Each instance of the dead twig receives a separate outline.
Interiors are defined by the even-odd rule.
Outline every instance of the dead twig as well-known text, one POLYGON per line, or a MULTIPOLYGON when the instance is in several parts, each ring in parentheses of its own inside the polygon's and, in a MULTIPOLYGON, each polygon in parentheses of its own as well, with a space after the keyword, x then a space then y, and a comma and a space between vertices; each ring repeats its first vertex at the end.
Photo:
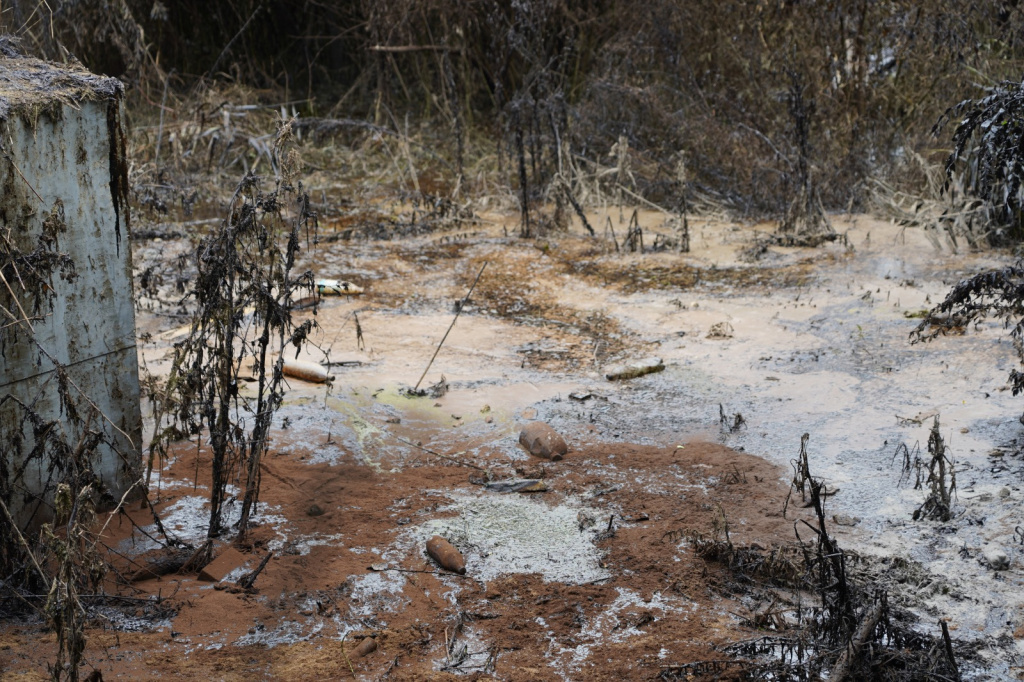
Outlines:
POLYGON ((425 447, 418 443, 413 442, 395 434, 390 434, 395 438, 400 441, 434 456, 451 462, 460 465, 486 472, 487 469, 458 459, 452 456, 444 455, 425 447))
POLYGON ((263 558, 258 566, 251 572, 239 579, 238 584, 241 587, 247 590, 252 589, 254 583, 269 561, 273 556, 275 552, 271 551, 263 558))
POLYGON ((419 390, 420 385, 425 377, 435 359, 462 311, 466 306, 474 289, 489 262, 484 262, 467 294, 461 301, 452 322, 440 342, 423 373, 417 382, 413 390, 414 393, 419 390))
POLYGON ((831 673, 828 679, 842 682, 849 678, 853 666, 856 662, 863 647, 877 627, 883 615, 885 604, 881 599, 863 617, 860 625, 851 640, 847 644, 831 673))

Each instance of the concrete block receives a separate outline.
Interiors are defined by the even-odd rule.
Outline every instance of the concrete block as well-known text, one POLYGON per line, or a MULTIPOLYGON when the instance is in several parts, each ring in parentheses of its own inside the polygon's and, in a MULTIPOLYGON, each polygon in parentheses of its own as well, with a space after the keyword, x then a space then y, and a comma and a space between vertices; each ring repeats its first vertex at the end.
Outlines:
POLYGON ((245 565, 248 560, 246 556, 233 547, 228 546, 211 562, 204 567, 199 574, 199 580, 214 582, 219 582, 236 569, 245 565))
POLYGON ((12 325, 8 315, 0 330, 0 439, 6 446, 20 441, 21 447, 0 448, 0 490, 20 526, 46 519, 30 518, 35 509, 47 510, 61 469, 51 443, 37 449, 33 430, 24 420, 27 410, 58 425, 61 440, 74 446, 85 429, 102 432, 102 442, 90 454, 90 467, 101 483, 100 499, 113 504, 140 475, 142 435, 132 282, 127 166, 121 105, 123 88, 117 80, 93 75, 82 68, 57 65, 30 58, 0 57, 0 130, 4 152, 0 160, 0 231, 11 240, 0 247, 0 267, 11 274, 17 254, 46 254, 53 265, 36 268, 18 267, 20 277, 0 288, 0 306, 22 320, 12 325), (66 369, 63 386, 56 367, 66 369))

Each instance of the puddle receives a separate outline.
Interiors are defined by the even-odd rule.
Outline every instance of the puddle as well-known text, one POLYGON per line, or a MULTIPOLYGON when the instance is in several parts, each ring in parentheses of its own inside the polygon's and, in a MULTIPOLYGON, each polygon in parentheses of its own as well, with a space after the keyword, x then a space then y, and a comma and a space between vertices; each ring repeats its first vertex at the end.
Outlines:
POLYGON ((605 389, 610 400, 576 404, 548 400, 552 423, 572 432, 582 420, 597 425, 600 438, 610 442, 639 433, 664 444, 685 441, 699 432, 786 466, 797 456, 801 434, 809 432, 810 471, 840 489, 826 510, 862 518, 856 529, 836 527, 842 547, 859 552, 904 557, 949 580, 957 597, 936 593, 925 601, 927 623, 938 613, 957 625, 956 637, 983 644, 1012 635, 1024 607, 1019 546, 1013 536, 1020 519, 1022 462, 1008 456, 1001 468, 989 456, 993 449, 1022 438, 1018 417, 1024 404, 1003 388, 1016 361, 1006 333, 998 324, 984 324, 964 335, 911 346, 907 337, 918 321, 904 317, 904 311, 926 308, 942 299, 956 273, 995 265, 991 257, 937 254, 926 244, 891 245, 879 240, 888 227, 870 222, 875 247, 861 247, 866 226, 850 230, 859 251, 854 256, 816 268, 814 282, 804 290, 687 294, 699 307, 665 305, 675 294, 648 293, 616 298, 619 321, 639 334, 664 339, 659 352, 666 364, 666 371, 605 389), (917 424, 898 419, 924 412, 940 413, 943 438, 956 462, 959 516, 953 523, 913 522, 910 515, 924 500, 924 492, 898 485, 901 461, 894 461, 896 446, 926 445, 931 418, 917 424), (992 572, 979 560, 985 548, 994 544, 1006 549, 1012 560, 1010 571, 992 572), (732 339, 714 340, 705 337, 712 321, 728 320, 735 331, 732 339), (745 423, 735 432, 718 427, 719 404, 729 417, 741 413, 745 423), (676 329, 688 330, 685 336, 673 338, 676 329))
MULTIPOLYGON (((788 467, 799 451, 800 435, 808 432, 811 471, 841 490, 829 503, 828 512, 861 518, 857 527, 835 527, 843 547, 862 553, 901 556, 950 579, 956 598, 938 593, 925 600, 927 610, 949 616, 960 638, 981 641, 1013 634, 1005 619, 991 618, 989 602, 1019 613, 1024 607, 1024 593, 1018 589, 1021 554, 1013 543, 1021 499, 1020 462, 1006 457, 1006 469, 993 468, 989 453, 1024 436, 1016 419, 1023 405, 1002 388, 1016 361, 1004 330, 992 323, 963 335, 911 346, 907 337, 918 321, 905 316, 942 300, 952 279, 999 263, 994 255, 937 254, 924 237, 882 223, 862 218, 838 222, 855 251, 829 246, 817 251, 808 283, 796 288, 715 286, 626 292, 573 280, 558 289, 559 303, 580 310, 605 312, 635 338, 654 345, 667 370, 622 384, 605 382, 600 369, 615 358, 595 361, 566 381, 553 374, 531 373, 513 350, 555 348, 560 342, 515 326, 496 331, 491 321, 464 315, 455 330, 462 336, 447 349, 459 362, 436 365, 457 387, 437 408, 408 403, 387 380, 420 373, 405 357, 417 345, 407 337, 443 327, 445 316, 425 313, 402 319, 403 342, 379 343, 376 366, 347 372, 340 385, 384 385, 377 402, 402 414, 399 431, 411 439, 428 432, 436 447, 462 450, 476 436, 511 459, 522 456, 513 437, 483 428, 478 412, 486 400, 496 422, 510 430, 528 407, 568 436, 668 444, 709 437, 788 467), (915 425, 899 418, 930 412, 940 413, 943 436, 957 463, 960 520, 952 524, 916 523, 909 518, 923 499, 922 491, 898 485, 900 463, 893 460, 898 443, 926 444, 930 419, 915 425), (1011 571, 994 574, 977 559, 992 544, 1008 549, 1011 571), (734 432, 719 427, 719 404, 730 418, 741 413, 744 425, 734 432), (585 387, 607 400, 567 401, 568 393, 585 387), (729 322, 732 338, 707 338, 712 325, 729 322), (450 415, 459 414, 468 420, 456 427, 450 415), (1008 488, 1009 496, 979 498, 1008 488)), ((603 576, 593 555, 586 559, 590 573, 549 559, 544 548, 572 541, 583 557, 594 547, 579 537, 573 510, 537 510, 532 502, 465 498, 452 507, 458 518, 431 522, 421 532, 449 534, 465 543, 471 571, 487 580, 509 569, 541 572, 547 579, 585 581, 603 576)), ((747 267, 735 261, 733 242, 704 235, 703 252, 694 256, 709 266, 747 267)), ((353 428, 345 438, 370 456, 385 450, 400 454, 393 441, 361 439, 353 428)), ((375 419, 368 394, 355 399, 338 393, 339 400, 357 403, 364 420, 375 419)), ((654 254, 636 262, 672 269, 672 258, 654 254)), ((774 266, 795 262, 796 250, 779 249, 774 266)))

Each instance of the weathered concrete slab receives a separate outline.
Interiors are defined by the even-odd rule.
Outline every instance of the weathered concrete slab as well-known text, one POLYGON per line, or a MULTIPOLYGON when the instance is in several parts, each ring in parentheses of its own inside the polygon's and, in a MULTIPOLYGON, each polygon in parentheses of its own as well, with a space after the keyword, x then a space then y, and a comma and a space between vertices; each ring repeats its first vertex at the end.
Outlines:
POLYGON ((663 361, 659 358, 655 357, 652 357, 633 362, 608 366, 605 370, 605 375, 608 380, 625 380, 639 377, 644 375, 663 371, 665 368, 663 361))
POLYGON ((138 477, 141 461, 141 422, 130 255, 127 175, 121 107, 122 87, 117 80, 34 59, 0 57, 0 232, 4 237, 0 258, 10 289, 0 285, 0 306, 21 318, 16 324, 6 314, 0 336, 0 470, 5 482, 0 491, 21 524, 39 507, 45 511, 63 463, 52 458, 52 448, 32 452, 36 443, 32 428, 23 419, 28 410, 59 428, 61 440, 74 446, 85 429, 102 432, 102 441, 91 455, 90 467, 102 485, 102 497, 116 501, 138 477), (63 389, 57 366, 66 369, 63 389), (19 256, 35 253, 35 262, 19 256))

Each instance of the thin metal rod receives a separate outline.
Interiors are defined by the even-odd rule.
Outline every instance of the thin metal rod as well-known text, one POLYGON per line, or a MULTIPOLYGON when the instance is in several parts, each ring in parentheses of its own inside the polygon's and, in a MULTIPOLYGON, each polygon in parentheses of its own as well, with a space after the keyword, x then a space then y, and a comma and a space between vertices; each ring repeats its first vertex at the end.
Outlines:
POLYGON ((451 324, 439 344, 427 366, 413 390, 417 391, 444 343, 469 299, 488 263, 484 262, 469 291, 461 302, 451 324))

